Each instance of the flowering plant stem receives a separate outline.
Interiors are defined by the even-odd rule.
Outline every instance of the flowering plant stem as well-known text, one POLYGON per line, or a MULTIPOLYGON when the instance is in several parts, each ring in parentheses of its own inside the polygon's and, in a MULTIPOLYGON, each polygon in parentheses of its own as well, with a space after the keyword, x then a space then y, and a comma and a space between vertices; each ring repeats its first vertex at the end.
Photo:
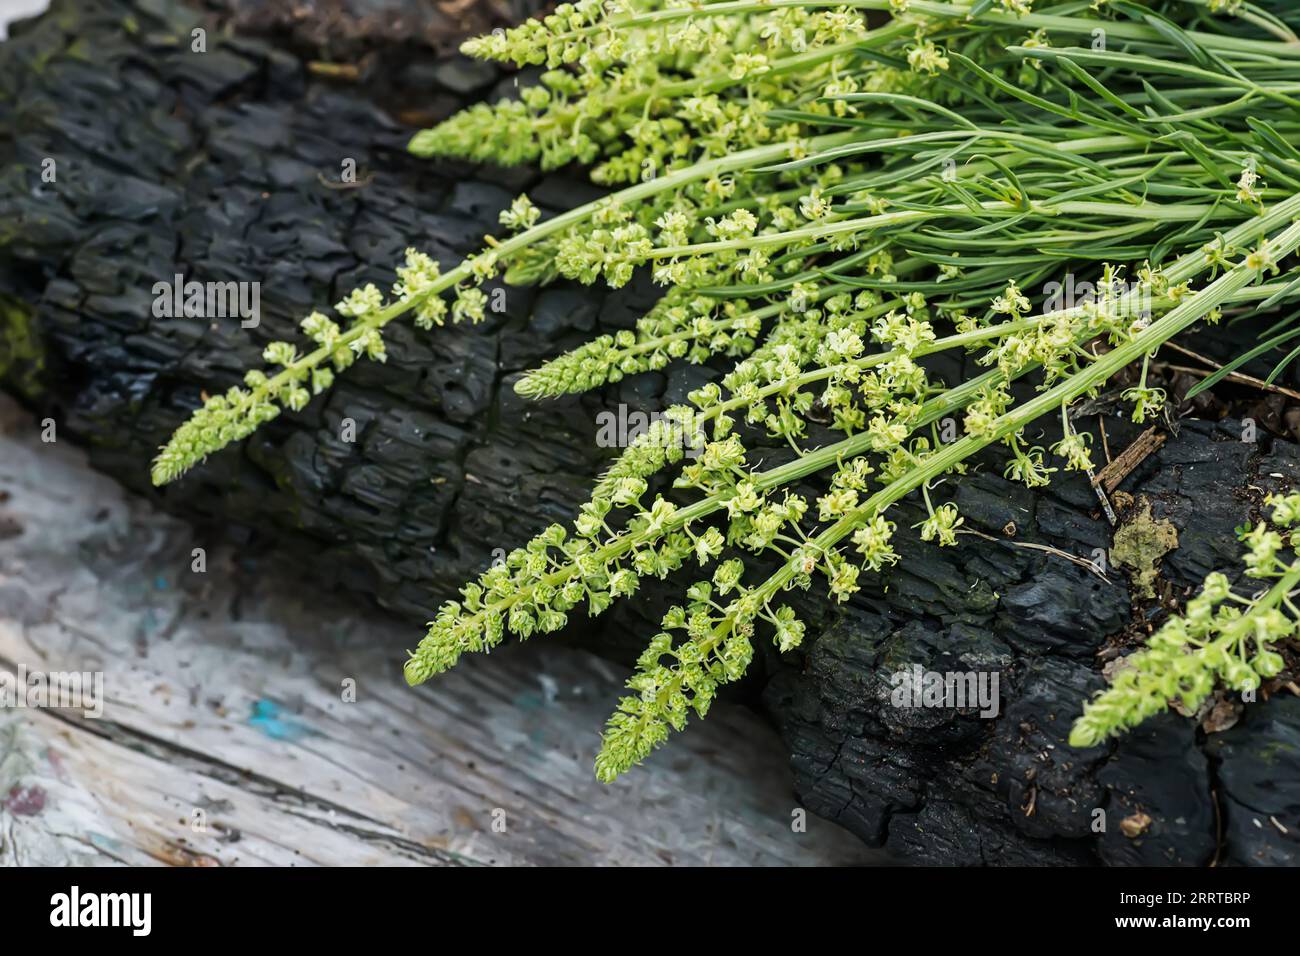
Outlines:
MULTIPOLYGON (((1098 359, 1084 371, 1035 397, 1002 417, 988 436, 967 436, 948 446, 922 465, 898 479, 834 523, 813 541, 818 550, 828 550, 861 524, 863 520, 931 480, 944 474, 985 447, 1018 431, 1027 424, 1099 386, 1136 359, 1148 354, 1225 302, 1236 292, 1260 277, 1262 267, 1242 262, 1191 299, 1178 306, 1137 336, 1098 359)), ((1281 256, 1300 248, 1300 222, 1278 235, 1269 245, 1281 256)), ((788 565, 759 589, 769 597, 789 582, 794 570, 788 565)))
MULTIPOLYGON (((1119 39, 1156 42, 1164 38, 1154 27, 1095 18, 1031 13, 1016 14, 990 9, 974 14, 975 4, 926 0, 908 0, 907 12, 943 19, 967 19, 977 22, 1009 27, 1043 29, 1090 37, 1100 27, 1119 39)), ((664 24, 698 16, 722 17, 781 9, 844 8, 885 12, 895 8, 894 0, 730 0, 726 2, 693 5, 614 16, 601 24, 573 29, 558 38, 592 36, 605 29, 615 30, 664 24)), ((1274 42, 1187 30, 1189 38, 1204 49, 1300 58, 1300 43, 1293 39, 1274 42)))
MULTIPOLYGON (((814 553, 830 553, 842 540, 893 503, 948 471, 990 444, 1015 433, 1030 422, 1100 385, 1134 360, 1149 353, 1229 299, 1232 294, 1260 277, 1262 268, 1243 262, 1134 338, 1103 356, 1086 369, 1002 417, 986 436, 969 436, 951 444, 841 517, 807 544, 814 553)), ((736 628, 739 615, 759 605, 770 610, 769 602, 792 583, 798 572, 798 561, 789 559, 780 569, 725 611, 696 651, 703 656, 717 652, 736 628)), ((664 709, 672 695, 681 693, 685 672, 681 672, 655 693, 654 706, 641 708, 631 727, 621 723, 611 726, 611 732, 636 738, 647 733, 647 725, 664 709)), ((1276 584, 1260 607, 1272 607, 1300 583, 1300 561, 1276 584)), ((1300 221, 1280 233, 1269 245, 1281 257, 1300 247, 1300 221)), ((626 766, 626 762, 601 754, 606 759, 597 761, 597 776, 611 782, 626 766)), ((847 456, 866 449, 849 439, 842 451, 847 456)), ((1292 216, 1300 212, 1300 194, 1290 203, 1292 216)), ((811 462, 822 453, 813 452, 804 461, 811 462)), ((692 509, 680 513, 685 517, 692 509)))
MULTIPOLYGON (((495 260, 507 260, 513 255, 590 218, 602 208, 640 201, 702 179, 795 155, 805 145, 783 142, 705 161, 648 182, 637 184, 554 217, 509 239, 490 242, 488 254, 495 260)), ((470 258, 436 279, 417 295, 406 296, 390 304, 361 315, 355 323, 333 341, 285 363, 281 371, 264 379, 253 393, 248 428, 239 430, 244 433, 261 422, 254 417, 258 407, 270 408, 270 401, 331 359, 341 349, 353 348, 368 336, 432 298, 475 277, 475 262, 470 258)), ((231 440, 222 436, 195 438, 191 430, 182 429, 161 449, 151 472, 154 485, 164 485, 174 480, 231 440)), ((846 141, 852 134, 838 133, 817 137, 806 144, 809 149, 825 149, 846 141)), ((200 418, 195 424, 205 425, 200 418)))
MULTIPOLYGON (((1063 437, 1049 451, 1070 470, 1091 471, 1090 435, 1073 430, 1068 406, 1139 360, 1141 371, 1122 396, 1141 422, 1166 403, 1148 362, 1155 349, 1196 322, 1300 300, 1300 268, 1281 264, 1300 246, 1300 105, 1298 17, 1232 1, 1117 0, 1087 9, 1084 0, 762 0, 686 4, 576 0, 541 18, 465 44, 466 53, 543 71, 511 100, 473 106, 411 139, 411 152, 501 163, 590 164, 593 182, 623 189, 546 221, 525 195, 500 214, 511 234, 443 275, 429 257, 409 249, 390 303, 371 285, 335 306, 355 323, 345 332, 316 312, 302 326, 319 347, 300 357, 289 343, 272 343, 265 359, 284 368, 207 402, 160 453, 153 476, 161 484, 286 408, 300 408, 358 353, 383 361, 382 326, 410 311, 419 327, 485 317, 482 285, 504 269, 507 283, 570 279, 619 287, 644 267, 667 292, 632 328, 600 336, 520 377, 515 390, 529 399, 580 393, 679 361, 736 360, 630 441, 570 525, 548 527, 444 603, 404 669, 413 685, 506 638, 558 631, 582 603, 593 616, 692 560, 713 571, 664 616, 607 728, 596 775, 611 780, 709 707, 718 686, 744 674, 758 623, 769 623, 781 652, 799 645, 806 626, 776 596, 825 576, 832 598, 849 600, 862 572, 883 573, 898 560, 890 508, 919 489, 922 540, 953 546, 962 517, 938 488, 976 453, 1001 445, 1011 454, 1004 475, 1035 488, 1057 470, 1026 432, 1031 421, 1059 410, 1063 437), (957 349, 976 354, 987 371, 947 385, 926 358, 957 349), (778 568, 753 586, 728 551, 777 556, 778 568), (748 443, 763 432, 794 457, 759 471, 748 443), (673 465, 678 496, 651 495, 651 481, 673 465), (964 438, 941 438, 940 420, 960 413, 964 438), (1037 393, 1017 403, 1010 384, 1025 378, 1037 393), (889 21, 868 27, 862 11, 889 11, 889 21)), ((1090 704, 1086 736, 1128 725, 1151 704, 1090 704)), ((1275 538, 1260 530, 1250 559, 1271 569, 1275 538)), ((1144 674, 1172 665, 1155 654, 1144 674)))
MULTIPOLYGON (((825 553, 874 514, 993 443, 1019 431, 1026 424, 1092 390, 1134 360, 1150 352, 1212 311, 1259 277, 1263 267, 1243 262, 1124 344, 1095 360, 1089 367, 1002 417, 987 435, 962 437, 895 481, 827 528, 813 542, 815 550, 825 553)), ((840 461, 872 450, 872 435, 864 433, 807 453, 786 464, 754 476, 753 484, 756 491, 786 486, 840 461)), ((998 372, 990 372, 959 385, 926 405, 916 424, 922 427, 965 405, 984 387, 998 378, 998 372)), ((433 629, 408 662, 407 678, 417 684, 443 668, 449 651, 441 634, 433 629)), ((685 527, 723 508, 733 493, 719 493, 681 509, 654 531, 658 536, 685 527)), ((1274 225, 1300 215, 1299 193, 1259 219, 1237 228, 1227 239, 1235 243, 1257 237, 1274 225)), ((627 554, 648 540, 631 533, 618 536, 594 555, 595 563, 604 564, 627 554)), ((1188 280, 1207 267, 1203 256, 1186 256, 1167 270, 1172 281, 1188 280)), ((757 589, 764 603, 788 584, 796 571, 792 561, 757 589)), ((1299 222, 1282 232, 1268 246, 1278 257, 1288 254, 1300 246, 1299 222)), ((536 588, 555 588, 580 573, 578 564, 568 564, 540 579, 536 588)), ((490 608, 495 613, 506 612, 530 592, 519 591, 490 608)), ((453 649, 447 667, 470 645, 467 641, 462 648, 453 649)), ((464 633, 475 631, 472 621, 464 633)))

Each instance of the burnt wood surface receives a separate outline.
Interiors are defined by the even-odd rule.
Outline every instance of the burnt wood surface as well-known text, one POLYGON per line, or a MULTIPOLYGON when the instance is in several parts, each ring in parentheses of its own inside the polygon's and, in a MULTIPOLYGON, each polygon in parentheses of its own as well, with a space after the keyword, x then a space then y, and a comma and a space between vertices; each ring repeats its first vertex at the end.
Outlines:
MULTIPOLYGON (((386 288, 404 247, 415 244, 448 264, 473 251, 520 190, 552 212, 596 195, 578 176, 415 160, 404 152, 415 102, 432 115, 513 89, 514 77, 405 40, 390 59, 374 38, 341 47, 370 61, 346 82, 306 66, 326 36, 155 0, 60 1, 0 47, 0 382, 86 448, 95 467, 201 525, 218 528, 250 552, 271 547, 300 559, 324 587, 345 589, 412 622, 412 643, 433 608, 491 560, 548 523, 568 519, 611 453, 593 441, 600 410, 660 410, 719 372, 707 367, 676 367, 562 402, 524 403, 510 387, 521 371, 604 330, 628 328, 654 295, 644 284, 616 292, 565 286, 507 290, 505 312, 476 327, 420 332, 400 322, 390 326, 388 364, 358 363, 325 395, 160 493, 147 485, 151 454, 207 392, 233 385, 271 339, 294 337, 297 318, 368 280, 386 288), (179 272, 202 281, 260 281, 261 326, 153 317, 153 286, 179 272), (344 159, 355 158, 364 187, 331 189, 344 159), (207 53, 190 53, 190 28, 209 24, 207 53), (56 160, 57 182, 41 183, 43 159, 56 160), (342 419, 358 423, 357 441, 340 440, 342 419)), ((782 658, 765 649, 739 693, 770 714, 789 744, 799 802, 906 861, 942 864, 1294 864, 1300 827, 1300 701, 1284 689, 1241 713, 1227 701, 1212 720, 1165 715, 1118 744, 1077 753, 1065 741, 1082 699, 1103 684, 1102 665, 1127 651, 1168 606, 1213 567, 1236 568, 1234 527, 1258 515, 1261 497, 1300 475, 1296 446, 1284 441, 1243 442, 1239 424, 1187 421, 1123 483, 1129 521, 1145 505, 1179 531, 1179 547, 1162 560, 1159 601, 1136 601, 1121 570, 1082 567, 1111 546, 1113 533, 1085 480, 1065 477, 1040 494, 1006 482, 993 462, 946 489, 978 536, 942 551, 901 535, 904 560, 843 607, 812 594, 800 600, 812 626, 804 649, 782 658), (889 674, 916 663, 930 670, 998 670, 1001 680, 1001 715, 891 707, 889 674)), ((567 634, 624 661, 648 639, 659 611, 687 585, 679 576, 596 622, 574 621, 567 634)), ((1138 430, 1102 407, 1116 454, 1138 430)), ((920 519, 914 505, 902 505, 900 528, 920 519)))

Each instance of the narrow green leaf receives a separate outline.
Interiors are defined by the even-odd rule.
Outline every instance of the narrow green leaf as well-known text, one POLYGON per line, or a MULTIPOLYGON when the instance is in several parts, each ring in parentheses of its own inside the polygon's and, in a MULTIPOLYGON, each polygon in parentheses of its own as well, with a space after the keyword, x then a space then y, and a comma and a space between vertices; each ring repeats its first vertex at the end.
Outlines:
POLYGON ((1190 399, 1213 386, 1223 379, 1255 358, 1275 348, 1282 343, 1300 336, 1300 329, 1296 329, 1268 340, 1241 354, 1206 378, 1197 383, 1188 391, 1186 398, 1190 399))

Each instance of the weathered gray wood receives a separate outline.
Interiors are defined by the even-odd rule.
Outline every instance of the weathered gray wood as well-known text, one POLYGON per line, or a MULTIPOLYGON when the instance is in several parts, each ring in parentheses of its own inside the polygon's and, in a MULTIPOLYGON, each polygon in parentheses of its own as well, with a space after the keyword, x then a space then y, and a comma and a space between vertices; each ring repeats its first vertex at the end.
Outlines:
POLYGON ((49 0, 4 0, 4 4, 0 4, 0 41, 7 37, 9 24, 15 21, 40 14, 48 8, 49 0))
POLYGON ((43 444, 9 407, 18 434, 0 435, 0 548, 0 670, 103 670, 106 703, 102 719, 45 710, 0 710, 0 863, 275 864, 798 864, 859 862, 872 853, 835 825, 811 817, 806 834, 792 832, 791 780, 784 749, 772 731, 748 710, 725 707, 615 787, 601 786, 591 776, 597 729, 617 698, 619 670, 580 650, 539 641, 474 661, 415 692, 401 681, 398 634, 410 629, 367 608, 312 590, 309 568, 247 566, 226 549, 208 548, 204 574, 191 571, 194 532, 92 471, 66 442, 43 444), (356 702, 342 699, 347 679, 355 680, 356 702), (494 811, 503 811, 506 832, 493 832, 494 811))

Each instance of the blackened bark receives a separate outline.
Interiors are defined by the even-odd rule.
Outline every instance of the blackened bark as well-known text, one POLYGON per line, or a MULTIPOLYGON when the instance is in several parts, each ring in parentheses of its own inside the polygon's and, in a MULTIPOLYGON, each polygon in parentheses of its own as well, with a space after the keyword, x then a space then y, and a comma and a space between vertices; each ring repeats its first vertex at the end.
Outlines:
MULTIPOLYGON (((589 397, 539 404, 521 402, 510 388, 519 372, 603 330, 628 327, 653 296, 644 286, 614 293, 565 286, 507 290, 506 311, 480 326, 421 333, 399 322, 390 328, 387 365, 359 364, 303 413, 287 416, 161 493, 147 486, 151 454, 201 397, 235 383, 270 340, 295 337, 299 317, 368 280, 385 287, 406 245, 417 245, 448 264, 473 251, 520 190, 554 210, 594 194, 575 178, 417 161, 403 151, 411 131, 375 104, 426 96, 436 114, 512 86, 512 79, 454 57, 403 46, 400 70, 362 71, 353 84, 320 79, 280 45, 211 33, 206 54, 189 50, 194 13, 159 0, 63 2, 0 48, 0 223, 0 377, 91 449, 93 464, 176 511, 306 556, 324 584, 347 587, 418 623, 495 555, 576 509, 610 452, 595 446, 596 412, 621 405, 650 412, 677 401, 717 371, 687 367, 638 377, 589 397), (261 326, 154 317, 152 286, 180 272, 192 280, 261 282, 261 326), (367 186, 330 189, 349 157, 367 186), (41 182, 45 159, 56 161, 57 182, 41 182), (356 442, 341 439, 343 420, 356 422, 356 442)), ((1083 698, 1102 685, 1101 663, 1131 648, 1159 607, 1133 600, 1122 572, 1108 568, 1107 580, 1036 543, 1091 561, 1111 545, 1111 531, 1085 481, 1063 478, 1043 494, 1004 482, 992 467, 962 480, 954 494, 970 528, 988 535, 942 551, 903 536, 904 561, 842 608, 813 595, 801 601, 813 623, 807 648, 782 660, 766 650, 747 689, 767 707, 788 738, 801 803, 907 860, 934 863, 1296 863, 1300 782, 1295 762, 1300 706, 1287 696, 1251 706, 1235 728, 1209 735, 1190 719, 1166 715, 1116 745, 1076 753, 1065 741, 1083 698), (1000 714, 892 707, 890 675, 916 664, 930 670, 998 673, 1000 714)), ((1124 485, 1179 531, 1180 547, 1163 560, 1164 596, 1179 597, 1211 568, 1237 566, 1233 528, 1257 513, 1261 495, 1300 474, 1295 446, 1247 444, 1233 426, 1188 423, 1124 485)), ((615 657, 641 645, 660 609, 685 586, 678 578, 596 624, 573 624, 615 657)), ((1110 441, 1123 448, 1136 429, 1111 416, 1110 441)), ((914 506, 896 518, 902 528, 919 518, 914 506)), ((317 42, 296 30, 295 46, 317 42)))
MULTIPOLYGON (((1115 744, 1078 752, 1065 742, 1081 700, 1104 685, 1100 665, 1128 651, 1161 610, 1155 601, 1132 606, 1123 575, 1111 570, 1111 584, 1075 564, 1022 546, 1036 541, 1084 558, 1109 545, 1110 532, 1083 482, 1059 481, 1046 493, 1030 494, 988 473, 965 479, 955 498, 970 524, 1003 541, 970 543, 945 551, 913 544, 889 579, 889 593, 860 599, 811 647, 802 673, 777 675, 765 693, 790 742, 799 791, 810 808, 911 860, 935 864, 1102 863, 1114 865, 1204 865, 1210 862, 1293 864, 1298 860, 1294 821, 1300 790, 1294 783, 1295 699, 1279 685, 1273 700, 1248 704, 1230 730, 1207 734, 1196 721, 1167 713, 1115 744), (1004 711, 995 722, 948 710, 902 710, 891 706, 889 676, 914 663, 936 672, 999 670, 1004 711), (1105 833, 1093 832, 1097 808, 1105 810, 1105 833), (1014 539, 999 531, 1010 521, 1017 527, 1014 539)), ((1181 598, 1213 568, 1240 569, 1234 527, 1258 517, 1261 497, 1300 479, 1297 446, 1280 440, 1267 449, 1242 441, 1239 423, 1185 422, 1178 435, 1146 462, 1124 487, 1150 501, 1154 520, 1172 522, 1180 544, 1161 561, 1161 596, 1181 598)), ((1231 698, 1223 709, 1242 710, 1231 698)))

